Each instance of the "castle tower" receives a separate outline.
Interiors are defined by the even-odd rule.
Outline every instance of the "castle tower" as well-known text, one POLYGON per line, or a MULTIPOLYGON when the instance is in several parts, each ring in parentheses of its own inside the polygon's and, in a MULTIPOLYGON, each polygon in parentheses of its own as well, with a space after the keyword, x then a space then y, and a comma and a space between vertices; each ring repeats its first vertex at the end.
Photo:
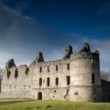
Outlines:
POLYGON ((75 52, 77 53, 72 54, 71 59, 71 64, 70 62, 71 67, 71 71, 70 73, 71 77, 71 81, 70 94, 69 92, 70 96, 70 100, 79 101, 101 101, 102 96, 101 89, 100 71, 100 64, 99 57, 99 53, 98 51, 94 52, 92 52, 90 51, 90 47, 88 43, 85 43, 83 49, 82 48, 80 52, 75 52))

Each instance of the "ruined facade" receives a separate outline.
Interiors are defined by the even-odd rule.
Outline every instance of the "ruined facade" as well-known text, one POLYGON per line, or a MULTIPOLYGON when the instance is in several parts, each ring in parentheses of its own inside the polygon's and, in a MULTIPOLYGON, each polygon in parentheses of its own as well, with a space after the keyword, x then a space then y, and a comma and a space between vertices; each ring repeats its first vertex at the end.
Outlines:
POLYGON ((101 101, 102 99, 101 85, 100 74, 100 66, 99 53, 98 51, 92 52, 91 53, 90 47, 88 43, 85 43, 82 49, 78 52, 74 52, 71 45, 67 46, 64 50, 64 55, 62 59, 61 60, 49 61, 44 61, 43 55, 41 51, 38 53, 36 58, 29 66, 25 65, 16 66, 13 59, 11 59, 7 62, 5 72, 1 80, 0 93, 0 98, 26 98, 33 99, 54 100, 60 100, 81 101, 101 101))

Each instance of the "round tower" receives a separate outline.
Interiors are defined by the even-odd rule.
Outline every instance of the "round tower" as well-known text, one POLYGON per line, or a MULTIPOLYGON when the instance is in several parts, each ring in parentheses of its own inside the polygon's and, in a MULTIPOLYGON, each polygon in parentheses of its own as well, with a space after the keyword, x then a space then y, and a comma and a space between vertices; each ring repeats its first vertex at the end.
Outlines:
POLYGON ((94 52, 92 52, 91 53, 90 48, 88 43, 86 43, 83 48, 80 52, 76 52, 72 54, 70 60, 71 58, 70 66, 71 64, 71 73, 70 71, 71 79, 70 96, 70 100, 77 101, 101 101, 102 96, 101 89, 100 71, 100 66, 99 53, 98 51, 94 52))

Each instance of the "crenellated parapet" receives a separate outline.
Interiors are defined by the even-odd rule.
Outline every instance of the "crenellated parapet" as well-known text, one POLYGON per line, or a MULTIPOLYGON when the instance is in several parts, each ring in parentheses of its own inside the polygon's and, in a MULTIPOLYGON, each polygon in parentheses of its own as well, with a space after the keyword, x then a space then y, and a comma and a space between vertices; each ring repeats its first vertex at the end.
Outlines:
POLYGON ((36 57, 35 62, 44 62, 43 53, 42 52, 38 52, 36 57))
POLYGON ((89 45, 90 44, 86 42, 86 43, 83 44, 83 48, 79 51, 82 52, 91 52, 91 50, 89 45))
POLYGON ((67 59, 70 58, 70 57, 73 52, 72 46, 70 45, 68 45, 65 49, 64 47, 63 58, 63 59, 67 59))
POLYGON ((6 64, 6 69, 11 68, 14 66, 16 67, 15 62, 14 64, 14 59, 12 58, 8 60, 6 64))
POLYGON ((74 51, 74 53, 71 45, 68 45, 64 50, 64 54, 63 58, 64 60, 67 59, 73 59, 71 60, 80 59, 95 59, 99 60, 99 52, 97 49, 95 52, 91 52, 90 46, 89 43, 87 43, 87 42, 83 44, 83 48, 79 51, 74 51))
POLYGON ((77 59, 95 59, 99 60, 99 53, 93 52, 85 53, 87 52, 74 52, 71 56, 70 60, 71 59, 74 59, 72 60, 77 59))

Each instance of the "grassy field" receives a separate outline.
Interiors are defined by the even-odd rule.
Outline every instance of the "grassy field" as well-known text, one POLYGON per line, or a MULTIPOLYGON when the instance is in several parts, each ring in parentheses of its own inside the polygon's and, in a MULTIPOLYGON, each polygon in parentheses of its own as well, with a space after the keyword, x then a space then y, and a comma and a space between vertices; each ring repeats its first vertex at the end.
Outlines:
POLYGON ((6 100, 8 101, 0 101, 0 110, 110 110, 110 103, 78 103, 66 101, 20 101, 22 102, 18 101, 10 101, 6 100))

